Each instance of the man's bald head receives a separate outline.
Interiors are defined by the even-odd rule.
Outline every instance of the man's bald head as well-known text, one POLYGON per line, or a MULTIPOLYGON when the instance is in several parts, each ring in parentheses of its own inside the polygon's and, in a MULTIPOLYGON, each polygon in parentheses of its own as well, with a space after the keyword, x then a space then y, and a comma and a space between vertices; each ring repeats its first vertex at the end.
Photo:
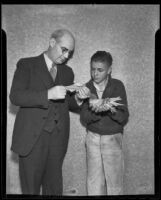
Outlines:
POLYGON ((55 31, 51 34, 51 38, 53 38, 58 42, 64 37, 71 37, 71 40, 72 38, 74 42, 75 40, 75 39, 73 35, 69 30, 65 29, 59 29, 55 31))
POLYGON ((69 31, 65 29, 58 29, 51 34, 49 46, 48 53, 49 58, 55 63, 58 64, 60 64, 68 60, 72 54, 74 50, 75 46, 75 40, 73 34, 69 31))

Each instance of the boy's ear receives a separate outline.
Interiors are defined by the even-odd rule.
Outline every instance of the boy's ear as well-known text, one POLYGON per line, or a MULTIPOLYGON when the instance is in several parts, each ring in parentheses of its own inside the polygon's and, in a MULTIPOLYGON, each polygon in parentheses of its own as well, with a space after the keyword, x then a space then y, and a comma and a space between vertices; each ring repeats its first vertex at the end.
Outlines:
POLYGON ((109 67, 108 72, 108 74, 111 74, 112 72, 112 67, 109 67))
POLYGON ((49 46, 51 46, 53 48, 56 43, 56 42, 55 38, 51 38, 49 42, 49 46))

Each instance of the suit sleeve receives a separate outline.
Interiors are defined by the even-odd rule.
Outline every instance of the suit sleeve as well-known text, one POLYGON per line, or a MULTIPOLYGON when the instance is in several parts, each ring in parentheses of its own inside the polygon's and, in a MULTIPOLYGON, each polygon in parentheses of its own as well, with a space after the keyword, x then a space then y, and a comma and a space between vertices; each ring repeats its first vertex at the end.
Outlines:
POLYGON ((81 107, 80 116, 80 120, 85 126, 89 124, 100 120, 101 118, 101 116, 97 113, 96 113, 89 108, 89 105, 88 100, 85 100, 81 107))
POLYGON ((48 108, 47 91, 48 90, 40 91, 36 91, 29 88, 30 78, 30 68, 22 59, 18 61, 16 70, 14 74, 13 80, 10 93, 10 99, 11 103, 17 106, 24 107, 35 107, 47 109, 48 108))
POLYGON ((111 118, 112 119, 116 121, 120 124, 124 126, 127 123, 129 115, 128 106, 126 93, 125 88, 122 82, 120 81, 115 91, 115 97, 116 97, 120 96, 121 98, 121 99, 118 103, 124 104, 120 106, 117 106, 116 109, 116 113, 107 112, 110 114, 108 114, 111 118))

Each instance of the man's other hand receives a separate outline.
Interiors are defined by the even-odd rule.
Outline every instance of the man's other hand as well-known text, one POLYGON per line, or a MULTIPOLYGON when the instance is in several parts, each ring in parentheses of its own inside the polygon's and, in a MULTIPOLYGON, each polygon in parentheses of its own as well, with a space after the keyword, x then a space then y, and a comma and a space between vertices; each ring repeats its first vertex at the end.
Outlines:
POLYGON ((63 86, 57 86, 50 88, 48 91, 48 99, 52 99, 55 100, 60 99, 64 99, 66 95, 66 88, 63 86))

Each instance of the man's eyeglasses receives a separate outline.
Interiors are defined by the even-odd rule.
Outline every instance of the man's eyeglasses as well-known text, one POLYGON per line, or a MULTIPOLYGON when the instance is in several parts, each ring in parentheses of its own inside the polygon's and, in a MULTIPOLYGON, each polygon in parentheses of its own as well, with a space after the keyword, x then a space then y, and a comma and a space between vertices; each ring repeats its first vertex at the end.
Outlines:
POLYGON ((59 45, 61 44, 56 43, 58 44, 61 50, 63 55, 67 53, 68 53, 69 57, 73 54, 73 50, 70 50, 65 47, 61 46, 59 45))

